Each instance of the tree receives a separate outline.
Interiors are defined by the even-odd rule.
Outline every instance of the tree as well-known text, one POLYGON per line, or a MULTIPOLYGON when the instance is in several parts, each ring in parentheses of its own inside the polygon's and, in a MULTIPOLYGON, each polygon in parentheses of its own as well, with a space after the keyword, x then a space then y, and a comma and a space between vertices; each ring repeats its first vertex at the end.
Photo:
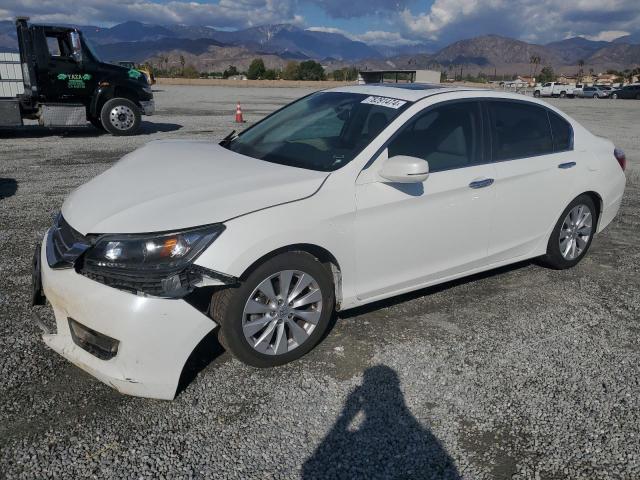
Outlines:
POLYGON ((196 68, 192 65, 187 65, 187 66, 183 68, 183 77, 188 78, 197 78, 201 75, 200 74, 196 68))
POLYGON ((530 55, 531 73, 530 77, 534 77, 536 76, 538 67, 541 62, 541 57, 537 55, 532 55, 531 57, 530 55))
POLYGON ((230 65, 223 73, 223 78, 226 79, 230 77, 239 75, 239 71, 237 69, 234 65, 230 65))
POLYGON ((556 80, 556 76, 552 67, 548 65, 548 66, 543 67, 537 80, 542 83, 551 82, 552 82, 556 80))
POLYGON ((317 80, 325 80, 325 75, 323 67, 317 62, 313 60, 309 60, 299 63, 299 79, 312 81, 317 80))
POLYGON ((183 55, 180 55, 180 60, 182 75, 184 76, 185 63, 185 59, 183 55))
POLYGON ((267 69, 264 74, 264 77, 262 77, 266 80, 276 80, 278 77, 277 71, 274 69, 267 69))
POLYGON ((264 78, 265 73, 266 69, 263 60, 260 58, 255 58, 251 63, 247 72, 247 78, 251 80, 261 79, 264 78))
POLYGON ((294 61, 289 61, 282 72, 282 78, 286 80, 299 80, 299 64, 294 61))
POLYGON ((578 80, 581 84, 584 73, 584 69, 585 61, 582 59, 581 58, 578 62, 578 68, 579 66, 578 75, 578 80))

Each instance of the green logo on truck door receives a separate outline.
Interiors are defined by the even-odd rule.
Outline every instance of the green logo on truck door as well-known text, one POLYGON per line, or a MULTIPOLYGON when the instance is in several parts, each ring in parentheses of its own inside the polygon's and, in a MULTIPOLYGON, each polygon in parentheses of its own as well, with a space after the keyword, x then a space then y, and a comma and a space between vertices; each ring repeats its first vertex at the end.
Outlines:
POLYGON ((89 74, 69 74, 61 73, 57 75, 57 79, 63 81, 67 80, 67 88, 72 89, 82 89, 86 88, 85 82, 91 80, 92 76, 89 74))

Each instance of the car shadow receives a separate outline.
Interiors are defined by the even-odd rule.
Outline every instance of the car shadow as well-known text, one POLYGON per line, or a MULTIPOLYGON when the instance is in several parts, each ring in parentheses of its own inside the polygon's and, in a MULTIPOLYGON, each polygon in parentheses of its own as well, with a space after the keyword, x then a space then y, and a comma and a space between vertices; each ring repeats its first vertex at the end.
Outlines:
MULTIPOLYGON (((351 318, 410 301, 414 299, 444 291, 462 285, 517 270, 533 264, 536 260, 527 260, 437 285, 371 303, 363 306, 350 309, 343 312, 333 313, 328 327, 321 339, 321 343, 329 335, 339 320, 351 318)), ((176 396, 183 392, 199 373, 207 367, 226 351, 218 340, 218 326, 213 331, 203 338, 193 351, 184 365, 177 389, 176 396)), ((206 314, 212 293, 212 288, 206 287, 197 290, 184 299, 195 308, 206 314)))
POLYGON ((179 130, 183 128, 183 125, 172 123, 163 123, 151 122, 143 121, 138 135, 171 132, 179 130))
MULTIPOLYGON (((36 125, 29 125, 8 129, 0 129, 0 138, 42 138, 52 136, 83 138, 90 138, 110 135, 106 131, 99 129, 87 124, 87 126, 71 127, 43 127, 36 125)), ((143 121, 137 135, 149 135, 157 133, 163 133, 176 131, 182 129, 183 125, 172 123, 159 123, 143 121)))
POLYGON ((312 455, 302 466, 302 478, 306 480, 327 479, 380 479, 384 478, 457 480, 461 477, 455 464, 440 441, 412 415, 405 402, 398 376, 394 370, 384 364, 368 368, 364 373, 362 385, 355 388, 348 397, 341 412, 333 426, 312 455))
POLYGON ((16 193, 18 188, 18 184, 16 180, 12 178, 4 178, 0 177, 0 200, 11 197, 16 193))

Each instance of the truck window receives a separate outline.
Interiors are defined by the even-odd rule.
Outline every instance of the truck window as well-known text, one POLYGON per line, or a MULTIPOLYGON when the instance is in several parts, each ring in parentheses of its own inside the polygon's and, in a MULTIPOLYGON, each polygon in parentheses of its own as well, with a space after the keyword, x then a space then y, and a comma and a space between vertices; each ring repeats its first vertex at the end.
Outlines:
POLYGON ((551 86, 551 83, 545 83, 543 86, 543 87, 547 87, 551 86))
POLYGON ((71 58, 72 49, 70 43, 69 39, 67 35, 61 35, 47 34, 46 38, 49 51, 50 55, 53 57, 71 58))
POLYGON ((57 37, 46 37, 48 49, 51 56, 59 56, 61 55, 59 46, 59 42, 57 37))

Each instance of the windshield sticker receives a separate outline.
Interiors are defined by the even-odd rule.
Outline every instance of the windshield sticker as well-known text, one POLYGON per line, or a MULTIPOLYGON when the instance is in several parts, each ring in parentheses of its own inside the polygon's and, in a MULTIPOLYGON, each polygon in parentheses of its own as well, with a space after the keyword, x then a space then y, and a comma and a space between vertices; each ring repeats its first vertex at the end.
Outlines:
POLYGON ((407 103, 406 101, 385 97, 375 96, 370 96, 364 100, 360 103, 365 104, 369 104, 381 106, 390 108, 397 109, 401 107, 407 103))

